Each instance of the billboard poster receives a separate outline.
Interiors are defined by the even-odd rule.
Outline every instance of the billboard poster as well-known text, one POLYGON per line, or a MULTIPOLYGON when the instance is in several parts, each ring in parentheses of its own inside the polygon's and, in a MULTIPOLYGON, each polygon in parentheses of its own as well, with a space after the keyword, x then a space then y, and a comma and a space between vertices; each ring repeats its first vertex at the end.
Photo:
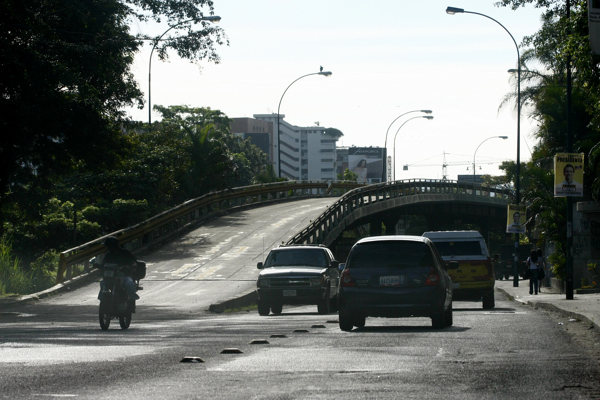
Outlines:
POLYGON ((555 175, 554 188, 554 197, 579 197, 583 196, 584 155, 584 153, 557 153, 554 158, 554 171, 555 175))
POLYGON ((600 0, 588 0, 588 15, 589 37, 593 58, 597 63, 600 59, 600 0))
POLYGON ((506 233, 525 233, 526 213, 526 206, 522 205, 508 205, 507 220, 507 224, 506 233))
POLYGON ((374 184, 379 183, 384 181, 385 173, 384 166, 385 152, 383 148, 361 147, 351 147, 348 151, 348 169, 358 175, 358 183, 374 184))

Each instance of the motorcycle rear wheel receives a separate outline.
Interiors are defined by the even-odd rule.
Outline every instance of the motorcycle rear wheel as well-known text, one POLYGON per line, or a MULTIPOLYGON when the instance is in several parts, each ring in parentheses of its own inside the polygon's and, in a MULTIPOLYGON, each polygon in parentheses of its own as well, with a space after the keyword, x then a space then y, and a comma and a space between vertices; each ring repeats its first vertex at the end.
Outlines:
POLYGON ((127 315, 119 317, 119 322, 122 329, 128 329, 130 325, 132 318, 130 311, 129 313, 128 311, 127 315))
POLYGON ((128 302, 127 307, 127 308, 124 314, 124 315, 119 316, 119 320, 120 326, 123 330, 128 329, 131 323, 132 317, 132 305, 128 302))
POLYGON ((106 330, 109 328, 111 319, 110 307, 110 303, 107 301, 102 301, 100 302, 99 311, 99 320, 100 326, 102 330, 106 330))

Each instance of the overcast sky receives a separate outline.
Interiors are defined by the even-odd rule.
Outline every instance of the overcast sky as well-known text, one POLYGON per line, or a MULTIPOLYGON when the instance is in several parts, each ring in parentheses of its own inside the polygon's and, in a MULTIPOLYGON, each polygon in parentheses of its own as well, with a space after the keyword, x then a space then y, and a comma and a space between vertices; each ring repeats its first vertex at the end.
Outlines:
MULTIPOLYGON (((154 53, 152 67, 152 104, 206 107, 220 110, 230 117, 251 117, 255 114, 276 113, 279 102, 288 85, 301 76, 319 71, 320 66, 333 73, 331 77, 309 76, 294 83, 282 98, 281 111, 288 123, 301 126, 335 127, 345 133, 337 146, 383 146, 388 129, 387 153, 392 155, 396 135, 396 179, 428 178, 441 179, 445 152, 448 179, 456 180, 458 174, 472 174, 472 162, 476 154, 477 173, 500 175, 499 161, 516 160, 517 120, 514 104, 499 111, 499 104, 508 92, 516 90, 507 71, 517 65, 517 51, 512 39, 502 27, 488 18, 471 14, 448 15, 445 11, 448 5, 491 16, 507 28, 519 44, 524 36, 533 34, 539 29, 541 11, 529 6, 516 11, 495 7, 493 0, 422 0, 418 1, 400 0, 215 0, 215 14, 222 17, 220 25, 229 37, 230 45, 218 48, 221 64, 180 60, 173 51, 168 62, 161 62, 154 53), (424 114, 411 112, 390 125, 400 114, 419 109, 433 109, 434 120, 419 118, 407 120, 424 114), (486 138, 507 135, 507 140, 486 138)), ((136 58, 133 70, 147 100, 150 45, 146 46, 136 58)), ((521 160, 526 161, 535 142, 531 134, 534 124, 527 117, 527 110, 523 110, 521 120, 521 160)), ((154 36, 162 35, 169 25, 135 26, 135 29, 154 36)), ((127 110, 134 120, 148 121, 148 108, 127 110)))

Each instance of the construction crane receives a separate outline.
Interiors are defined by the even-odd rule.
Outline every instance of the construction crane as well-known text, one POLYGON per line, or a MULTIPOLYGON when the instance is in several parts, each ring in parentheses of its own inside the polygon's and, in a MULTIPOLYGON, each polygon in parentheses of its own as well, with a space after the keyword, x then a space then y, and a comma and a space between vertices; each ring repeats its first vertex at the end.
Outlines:
MULTIPOLYGON (((468 161, 446 162, 446 154, 444 151, 443 155, 442 170, 443 180, 446 181, 447 179, 447 166, 457 166, 470 165, 474 166, 473 161, 468 161)), ((424 167, 439 166, 439 163, 433 164, 424 164, 415 163, 411 164, 405 164, 402 170, 407 171, 409 167, 424 167)), ((500 160, 494 160, 490 161, 479 161, 477 164, 481 165, 482 164, 488 165, 493 164, 497 164, 503 162, 500 160)))

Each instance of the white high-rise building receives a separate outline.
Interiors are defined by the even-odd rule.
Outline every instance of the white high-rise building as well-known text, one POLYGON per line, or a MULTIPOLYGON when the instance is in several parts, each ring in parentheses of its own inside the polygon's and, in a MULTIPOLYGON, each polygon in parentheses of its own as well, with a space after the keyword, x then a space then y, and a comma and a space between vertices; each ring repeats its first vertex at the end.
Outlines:
POLYGON ((337 176, 335 171, 336 147, 338 136, 327 133, 327 129, 319 126, 309 127, 299 127, 290 124, 284 120, 285 115, 279 114, 279 142, 277 136, 277 114, 254 114, 255 119, 273 122, 273 138, 271 146, 273 156, 272 161, 275 172, 278 176, 287 178, 291 180, 336 180, 337 176), (278 158, 278 150, 281 150, 278 158))

